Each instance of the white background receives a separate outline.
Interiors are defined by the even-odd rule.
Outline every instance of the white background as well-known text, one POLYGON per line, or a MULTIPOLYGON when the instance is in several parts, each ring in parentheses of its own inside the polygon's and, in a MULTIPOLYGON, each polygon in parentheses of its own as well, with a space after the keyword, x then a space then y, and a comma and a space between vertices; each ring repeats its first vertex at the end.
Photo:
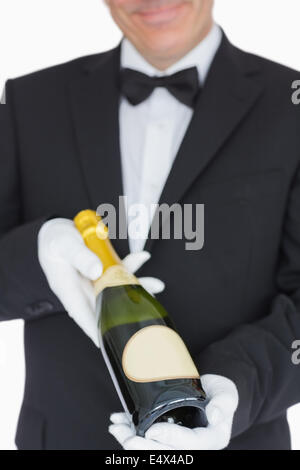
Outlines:
MULTIPOLYGON (((0 0, 0 90, 7 79, 84 55, 103 51, 116 45, 121 36, 118 30, 111 20, 102 0, 0 0)), ((244 49, 300 70, 300 0, 216 0, 215 15, 216 19, 222 26, 232 42, 244 49)), ((23 392, 25 374, 24 367, 22 325, 21 321, 0 324, 0 449, 13 449, 15 429, 23 392)), ((300 450, 300 404, 289 411, 289 418, 292 432, 293 448, 300 450)))

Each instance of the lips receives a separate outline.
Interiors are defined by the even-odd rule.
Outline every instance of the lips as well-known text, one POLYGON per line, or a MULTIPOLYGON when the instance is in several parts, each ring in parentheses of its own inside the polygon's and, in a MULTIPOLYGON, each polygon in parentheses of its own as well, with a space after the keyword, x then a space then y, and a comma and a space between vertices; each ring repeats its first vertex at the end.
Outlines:
POLYGON ((181 14, 183 9, 186 7, 186 3, 182 1, 178 2, 179 1, 174 1, 174 2, 159 6, 150 6, 149 8, 145 8, 136 14, 145 22, 149 24, 156 25, 167 23, 174 20, 181 14))

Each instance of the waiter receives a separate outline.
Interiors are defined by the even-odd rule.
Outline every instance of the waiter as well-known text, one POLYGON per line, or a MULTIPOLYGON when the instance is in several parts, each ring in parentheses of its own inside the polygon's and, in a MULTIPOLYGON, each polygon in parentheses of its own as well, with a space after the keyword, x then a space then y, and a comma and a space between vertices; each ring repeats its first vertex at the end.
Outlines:
POLYGON ((233 47, 212 18, 213 0, 106 0, 112 15, 125 37, 116 49, 80 59, 6 82, 6 105, 0 107, 0 315, 2 320, 24 318, 25 324, 26 386, 16 439, 19 449, 290 449, 290 439, 286 409, 300 401, 300 370, 292 361, 292 345, 300 336, 300 108, 291 102, 292 83, 299 78, 299 73, 233 47), (84 246, 71 220, 80 210, 108 203, 117 208, 119 195, 126 195, 129 203, 205 204, 205 243, 202 250, 186 251, 186 240, 119 239, 113 244, 131 270, 147 278, 144 282, 170 312, 200 371, 209 400, 207 411, 209 428, 190 430, 170 423, 155 424, 143 438, 136 437, 123 413, 98 347, 91 282, 102 273, 101 262, 84 246))

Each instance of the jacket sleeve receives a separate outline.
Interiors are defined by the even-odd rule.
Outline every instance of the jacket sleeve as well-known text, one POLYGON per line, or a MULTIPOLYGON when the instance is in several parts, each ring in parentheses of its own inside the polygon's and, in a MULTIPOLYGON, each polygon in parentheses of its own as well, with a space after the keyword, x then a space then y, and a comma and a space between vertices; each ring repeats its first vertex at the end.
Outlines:
POLYGON ((6 87, 6 104, 0 104, 0 320, 9 320, 18 318, 29 319, 48 314, 53 311, 63 311, 63 307, 48 286, 47 281, 40 267, 37 256, 37 237, 40 227, 52 214, 46 214, 43 218, 24 224, 22 220, 22 199, 18 158, 18 143, 14 125, 14 117, 12 83, 8 81, 6 87))
POLYGON ((227 337, 211 345, 196 358, 198 367, 201 374, 209 373, 225 376, 234 381, 238 388, 240 399, 233 425, 233 437, 242 433, 254 424, 259 424, 271 421, 283 413, 289 407, 300 401, 300 366, 293 363, 292 357, 295 352, 292 348, 293 343, 300 338, 300 170, 295 179, 290 193, 282 237, 280 258, 276 275, 277 293, 271 305, 269 315, 252 324, 245 324, 235 330, 227 337))

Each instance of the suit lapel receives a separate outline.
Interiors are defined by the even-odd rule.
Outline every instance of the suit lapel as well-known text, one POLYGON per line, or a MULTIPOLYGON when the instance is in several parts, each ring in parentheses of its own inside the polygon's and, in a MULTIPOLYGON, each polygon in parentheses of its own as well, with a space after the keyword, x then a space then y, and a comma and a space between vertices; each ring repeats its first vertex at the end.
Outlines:
MULTIPOLYGON (((255 77, 257 69, 252 65, 245 66, 241 61, 238 50, 232 46, 224 35, 222 43, 216 55, 205 84, 197 102, 193 117, 178 153, 160 199, 160 204, 165 203, 171 205, 179 201, 195 180, 207 167, 225 142, 232 134, 254 105, 262 91, 262 84, 255 77)), ((150 250, 154 241, 148 237, 145 249, 150 250)), ((169 216, 161 221, 166 224, 169 216)))
MULTIPOLYGON (((72 82, 70 86, 71 105, 76 139, 78 145, 80 162, 91 207, 96 210, 99 204, 106 203, 112 204, 117 210, 119 203, 119 196, 123 194, 119 137, 119 90, 118 81, 120 62, 120 46, 101 57, 99 63, 94 64, 84 70, 84 75, 78 80, 72 82)), ((128 241, 120 239, 114 243, 121 257, 128 253, 128 241)))

